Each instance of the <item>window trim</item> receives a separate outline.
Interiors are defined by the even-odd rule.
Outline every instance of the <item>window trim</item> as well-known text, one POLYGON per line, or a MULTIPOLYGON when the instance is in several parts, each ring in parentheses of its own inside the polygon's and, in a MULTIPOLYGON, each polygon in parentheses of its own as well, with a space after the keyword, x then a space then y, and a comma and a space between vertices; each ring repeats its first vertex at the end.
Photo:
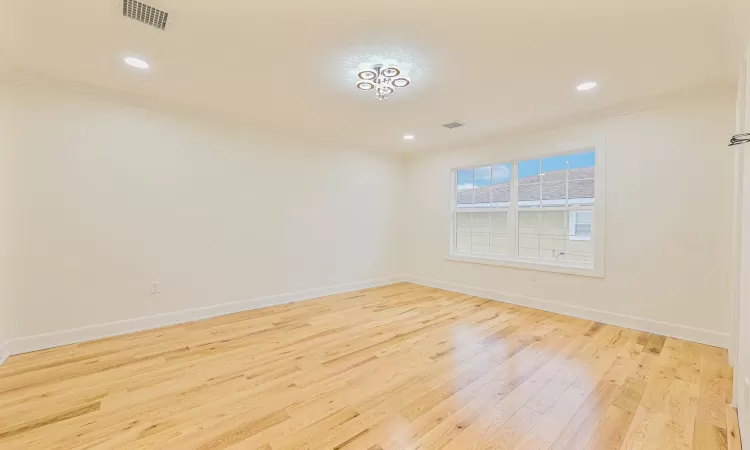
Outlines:
MULTIPOLYGON (((475 162, 450 169, 451 197, 449 228, 449 249, 445 260, 507 267, 603 278, 605 274, 606 193, 605 188, 606 184, 605 177, 606 147, 604 139, 595 139, 584 143, 580 143, 557 147, 557 149, 545 152, 541 151, 524 154, 516 154, 504 161, 484 162, 475 162), (519 161, 557 156, 586 151, 591 150, 596 151, 595 166, 596 174, 594 190, 595 196, 594 213, 592 219, 593 234, 591 238, 594 246, 594 266, 577 267, 575 263, 557 264, 553 262, 523 259, 518 256, 517 234, 518 214, 519 209, 517 205, 518 185, 517 170, 519 161), (456 204, 458 191, 456 187, 457 170, 512 163, 511 192, 511 206, 507 208, 509 226, 508 233, 512 248, 510 257, 504 257, 455 252, 455 221, 457 208, 456 204)), ((489 210, 495 208, 459 208, 464 212, 489 210)), ((546 211, 555 207, 545 207, 546 211)))

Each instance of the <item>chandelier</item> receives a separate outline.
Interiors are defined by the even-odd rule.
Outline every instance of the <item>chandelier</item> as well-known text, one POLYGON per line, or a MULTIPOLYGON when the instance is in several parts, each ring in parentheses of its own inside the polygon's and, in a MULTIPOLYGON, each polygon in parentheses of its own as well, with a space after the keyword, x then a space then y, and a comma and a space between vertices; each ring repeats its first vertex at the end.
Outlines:
POLYGON ((401 75, 401 70, 394 66, 375 65, 370 69, 361 70, 358 74, 358 80, 356 86, 358 89, 367 91, 374 90, 378 100, 384 100, 398 88, 404 88, 410 84, 410 80, 406 77, 401 75))

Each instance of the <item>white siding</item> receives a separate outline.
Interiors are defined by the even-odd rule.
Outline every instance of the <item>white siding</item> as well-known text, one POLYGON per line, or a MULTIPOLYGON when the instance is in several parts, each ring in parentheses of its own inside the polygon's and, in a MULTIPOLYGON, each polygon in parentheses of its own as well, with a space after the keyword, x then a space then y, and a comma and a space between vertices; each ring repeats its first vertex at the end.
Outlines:
POLYGON ((593 240, 574 240, 570 238, 569 211, 531 211, 520 209, 519 214, 519 256, 529 258, 539 258, 562 261, 569 261, 583 263, 592 263, 594 252, 593 240))

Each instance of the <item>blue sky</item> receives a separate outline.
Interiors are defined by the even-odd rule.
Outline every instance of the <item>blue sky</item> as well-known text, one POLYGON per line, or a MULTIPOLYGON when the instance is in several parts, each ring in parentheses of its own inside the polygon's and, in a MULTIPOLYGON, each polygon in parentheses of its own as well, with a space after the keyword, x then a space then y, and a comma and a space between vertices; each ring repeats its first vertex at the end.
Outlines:
MULTIPOLYGON (((562 155, 548 158, 522 161, 518 162, 518 178, 524 178, 538 175, 543 173, 560 170, 590 167, 595 165, 595 151, 581 153, 562 155)), ((511 164, 501 164, 503 165, 485 166, 473 169, 457 170, 457 185, 460 190, 486 186, 509 181, 511 177, 511 164)))

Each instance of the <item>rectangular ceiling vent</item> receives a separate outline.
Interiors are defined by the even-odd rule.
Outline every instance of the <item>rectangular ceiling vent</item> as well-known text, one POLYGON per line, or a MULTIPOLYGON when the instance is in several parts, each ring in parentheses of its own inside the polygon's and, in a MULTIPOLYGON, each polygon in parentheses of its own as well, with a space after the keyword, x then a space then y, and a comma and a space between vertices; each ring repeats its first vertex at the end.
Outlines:
POLYGON ((168 13, 135 0, 123 0, 123 16, 137 20, 145 24, 164 30, 167 22, 168 13))
POLYGON ((453 129, 461 127, 465 125, 465 124, 458 121, 454 121, 441 125, 444 127, 449 129, 453 129))

